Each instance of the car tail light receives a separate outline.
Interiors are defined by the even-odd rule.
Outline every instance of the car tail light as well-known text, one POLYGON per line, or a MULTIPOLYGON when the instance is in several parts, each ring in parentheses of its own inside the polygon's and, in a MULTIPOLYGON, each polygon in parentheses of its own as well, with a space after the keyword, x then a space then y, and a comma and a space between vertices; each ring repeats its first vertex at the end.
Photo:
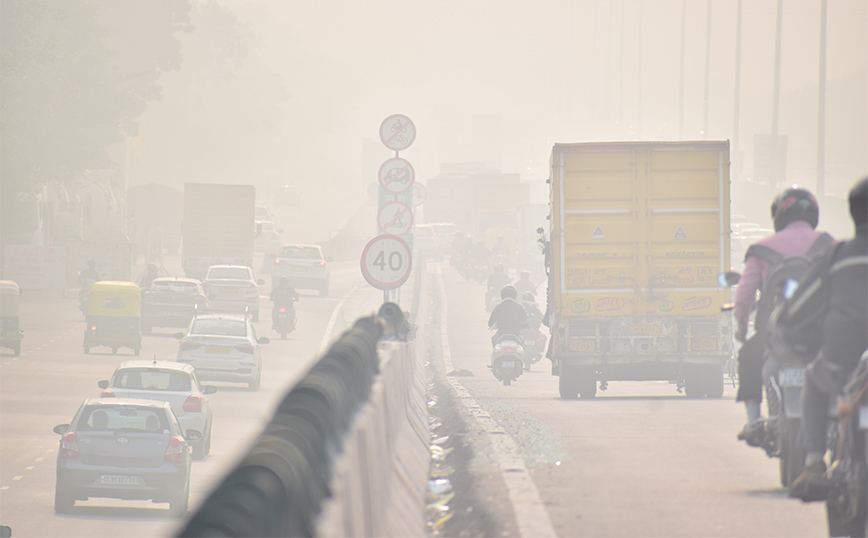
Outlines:
POLYGON ((79 448, 76 437, 75 432, 68 432, 62 437, 60 457, 64 459, 75 458, 79 457, 79 448))
POLYGON ((326 262, 324 261, 319 261, 318 264, 319 266, 324 267, 326 266, 326 262))
POLYGON ((181 341, 180 345, 180 349, 183 350, 190 350, 198 348, 200 345, 199 343, 190 341, 181 341))
POLYGON ((110 389, 106 389, 101 393, 101 397, 106 398, 112 398, 116 397, 115 393, 110 389))
POLYGON ((286 308, 284 307, 280 307, 278 311, 280 313, 286 313, 286 308))
POLYGON ((90 327, 91 332, 92 331, 95 331, 96 330, 96 326, 94 325, 90 327))
POLYGON ((179 463, 182 461, 185 442, 180 436, 172 436, 169 441, 169 443, 164 457, 166 461, 174 463, 179 463))
POLYGON ((275 258, 274 263, 276 264, 280 264, 281 262, 280 258, 275 258))
POLYGON ((201 403, 202 397, 197 394, 189 395, 183 405, 183 410, 186 412, 201 412, 201 403))
POLYGON ((241 344, 243 345, 234 346, 236 347, 234 348, 243 353, 253 353, 254 349, 252 345, 248 344, 241 344))

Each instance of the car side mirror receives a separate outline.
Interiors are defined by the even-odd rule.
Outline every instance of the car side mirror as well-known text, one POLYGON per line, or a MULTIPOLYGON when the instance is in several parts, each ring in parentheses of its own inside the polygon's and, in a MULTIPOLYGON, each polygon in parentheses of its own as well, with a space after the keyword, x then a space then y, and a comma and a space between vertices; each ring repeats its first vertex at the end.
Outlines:
POLYGON ((54 427, 53 430, 54 433, 61 435, 66 434, 69 429, 70 424, 59 424, 54 427))
POLYGON ((100 380, 98 383, 98 387, 102 389, 107 389, 109 385, 109 381, 107 380, 100 380))
POLYGON ((207 385, 203 387, 203 390, 204 394, 213 394, 217 392, 217 387, 212 385, 207 385))
POLYGON ((730 271, 729 272, 721 273, 717 276, 717 281, 720 287, 724 288, 731 287, 735 285, 739 282, 741 276, 738 272, 730 271))
POLYGON ((0 538, 11 538, 12 536, 12 529, 10 526, 6 525, 0 525, 0 538))
POLYGON ((185 433, 185 438, 189 441, 198 441, 202 439, 203 435, 201 431, 193 429, 188 429, 185 433))
POLYGON ((184 338, 185 334, 186 333, 180 332, 173 334, 173 337, 178 340, 182 340, 184 338))
POLYGON ((268 337, 262 336, 264 337, 259 337, 257 341, 260 344, 268 344, 270 341, 268 337))
POLYGON ((264 279, 257 279, 256 282, 257 285, 264 285, 265 283, 264 279))

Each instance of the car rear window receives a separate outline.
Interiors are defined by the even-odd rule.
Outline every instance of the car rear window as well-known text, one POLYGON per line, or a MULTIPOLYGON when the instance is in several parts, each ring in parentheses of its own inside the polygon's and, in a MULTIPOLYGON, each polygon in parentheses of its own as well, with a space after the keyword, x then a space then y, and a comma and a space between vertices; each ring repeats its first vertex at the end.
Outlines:
POLYGON ((239 267, 234 268, 226 267, 221 267, 219 268, 211 268, 209 271, 206 279, 229 279, 250 280, 251 278, 249 268, 239 267))
POLYGON ((246 336, 246 326, 245 322, 238 320, 212 319, 196 319, 193 323, 190 334, 205 335, 238 336, 246 336))
POLYGON ((162 409, 148 408, 132 406, 88 406, 80 418, 78 424, 78 430, 105 431, 126 429, 155 432, 168 433, 168 421, 162 409))
POLYGON ((315 247, 304 247, 293 246, 289 247, 284 247, 279 256, 284 258, 311 259, 321 260, 322 256, 320 250, 315 247))
POLYGON ((131 369, 129 370, 123 370, 116 374, 114 381, 114 386, 120 388, 129 389, 177 391, 189 391, 191 387, 190 377, 186 372, 146 369, 131 369))
POLYGON ((163 292, 180 293, 193 294, 197 293, 198 287, 196 283, 192 282, 164 281, 156 281, 152 284, 151 291, 154 292, 163 292))

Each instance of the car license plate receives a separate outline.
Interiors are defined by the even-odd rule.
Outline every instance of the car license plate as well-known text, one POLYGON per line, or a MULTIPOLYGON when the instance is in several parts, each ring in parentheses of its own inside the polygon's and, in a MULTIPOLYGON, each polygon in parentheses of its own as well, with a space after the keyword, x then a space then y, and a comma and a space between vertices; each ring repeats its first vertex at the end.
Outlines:
POLYGON ((799 387, 803 386, 805 369, 799 368, 786 368, 779 371, 778 376, 778 385, 781 387, 799 387))
POLYGON ((868 405, 864 405, 860 407, 859 414, 859 425, 860 429, 868 429, 868 405))
POLYGON ((229 354, 231 350, 227 347, 221 346, 206 346, 205 350, 206 353, 210 353, 229 354))
POLYGON ((126 485, 141 486, 143 482, 142 477, 138 476, 120 475, 99 475, 99 484, 106 485, 126 485))
POLYGON ((504 360, 500 362, 501 367, 508 368, 513 368, 515 365, 515 361, 511 360, 504 360))
POLYGON ((306 266, 296 266, 292 269, 296 272, 306 272, 310 269, 306 266))

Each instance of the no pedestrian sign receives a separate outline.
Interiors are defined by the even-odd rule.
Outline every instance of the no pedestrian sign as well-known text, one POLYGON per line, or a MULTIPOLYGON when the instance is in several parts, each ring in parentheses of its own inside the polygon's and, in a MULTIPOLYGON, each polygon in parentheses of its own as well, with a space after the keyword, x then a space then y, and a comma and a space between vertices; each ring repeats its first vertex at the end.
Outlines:
POLYGON ((361 258, 361 270, 364 277, 369 284, 378 289, 385 290, 397 288, 406 282, 409 277, 412 264, 410 248, 406 242, 399 237, 392 235, 380 235, 369 242, 364 249, 361 258))
POLYGON ((387 117, 382 123, 379 130, 380 138, 384 145, 388 148, 395 151, 401 151, 410 147, 414 141, 416 136, 416 129, 414 124, 408 117, 398 114, 387 117))
POLYGON ((413 227, 413 212, 407 204, 399 201, 386 202, 379 210, 378 217, 378 226, 381 233, 401 236, 409 232, 413 227))

